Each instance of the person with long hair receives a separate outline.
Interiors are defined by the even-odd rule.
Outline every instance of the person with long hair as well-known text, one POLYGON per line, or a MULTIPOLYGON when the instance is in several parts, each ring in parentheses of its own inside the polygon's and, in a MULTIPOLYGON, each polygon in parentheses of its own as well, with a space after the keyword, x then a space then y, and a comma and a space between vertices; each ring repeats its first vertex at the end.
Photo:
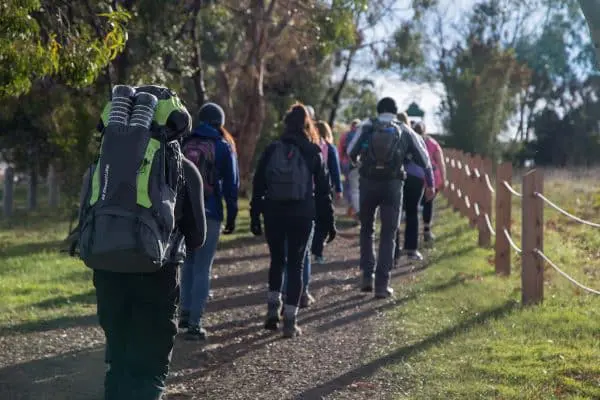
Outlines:
POLYGON ((281 137, 269 145, 261 155, 253 180, 253 193, 250 208, 251 223, 250 228, 252 233, 257 236, 262 235, 261 214, 264 220, 265 234, 271 256, 268 281, 267 312, 264 328, 268 330, 277 330, 283 314, 283 336, 289 338, 302 334, 297 324, 297 314, 303 286, 303 262, 307 253, 313 224, 328 232, 328 241, 332 241, 336 235, 333 206, 331 196, 329 176, 318 145, 319 137, 306 108, 301 103, 295 103, 284 117, 284 129, 281 137), (284 268, 287 269, 286 295, 282 311, 282 285, 284 268))
POLYGON ((204 246, 188 254, 184 263, 181 282, 182 288, 180 306, 181 311, 179 328, 187 329, 186 338, 192 340, 205 340, 208 334, 203 326, 203 316, 210 289, 211 271, 220 235, 234 233, 238 208, 239 173, 234 139, 224 126, 225 114, 221 107, 214 103, 206 103, 199 109, 196 127, 182 144, 184 155, 197 166, 203 178, 206 216, 206 241, 204 246), (223 200, 226 204, 227 211, 225 228, 221 233, 221 224, 224 219, 223 200))
MULTIPOLYGON (((333 143, 333 136, 331 128, 327 122, 320 120, 315 124, 320 137, 321 143, 321 149, 323 157, 329 171, 331 188, 334 193, 339 201, 343 196, 343 192, 341 180, 339 155, 336 147, 333 143)), ((321 264, 326 261, 323 256, 324 244, 328 233, 316 227, 312 241, 311 250, 315 264, 321 264)))

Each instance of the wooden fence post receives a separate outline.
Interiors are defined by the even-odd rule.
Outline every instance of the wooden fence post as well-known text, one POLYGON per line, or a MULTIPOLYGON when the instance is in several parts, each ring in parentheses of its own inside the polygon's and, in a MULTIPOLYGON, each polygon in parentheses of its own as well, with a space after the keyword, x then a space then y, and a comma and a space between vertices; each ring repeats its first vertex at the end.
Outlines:
POLYGON ((478 245, 481 247, 487 248, 491 246, 491 234, 486 217, 489 218, 490 224, 492 220, 492 212, 491 201, 492 195, 487 184, 486 174, 491 173, 491 160, 486 158, 486 159, 479 158, 479 169, 480 174, 479 181, 479 192, 477 195, 479 209, 480 213, 479 220, 479 228, 478 245))
POLYGON ((469 180, 467 175, 468 167, 468 162, 467 160, 468 154, 460 152, 460 161, 461 165, 460 178, 459 186, 461 191, 461 200, 459 206, 461 211, 461 215, 468 218, 468 210, 466 200, 468 197, 468 187, 469 180))
POLYGON ((543 193, 543 175, 540 170, 534 169, 523 176, 522 220, 522 303, 525 305, 537 304, 543 302, 543 286, 544 282, 543 271, 543 261, 536 252, 536 250, 543 251, 543 201, 534 193, 543 193))
POLYGON ((13 209, 14 187, 14 169, 10 166, 5 169, 4 174, 4 179, 3 202, 3 213, 4 217, 8 218, 12 216, 13 209))
POLYGON ((464 200, 463 198, 464 192, 464 188, 462 187, 463 183, 463 176, 464 172, 463 167, 461 153, 460 151, 456 151, 456 166, 455 170, 456 174, 456 179, 455 184, 457 192, 457 201, 455 209, 462 215, 463 213, 463 209, 462 204, 464 200))
POLYGON ((504 182, 512 185, 512 165, 509 161, 501 164, 497 167, 496 180, 496 199, 495 203, 496 209, 495 232, 496 232, 495 243, 495 266, 496 274, 506 276, 510 275, 511 271, 511 250, 509 242, 504 233, 505 228, 510 235, 511 231, 512 198, 511 194, 504 185, 504 182))
POLYGON ((453 189, 451 192, 451 206, 456 213, 458 206, 458 192, 457 179, 458 181, 457 165, 456 152, 453 150, 451 154, 450 171, 451 169, 450 182, 452 183, 453 189))
POLYGON ((478 218, 477 214, 476 209, 479 209, 479 192, 482 190, 479 186, 479 179, 475 171, 481 171, 480 164, 481 166, 481 158, 478 153, 471 158, 470 166, 471 170, 471 183, 469 193, 469 201, 471 204, 470 224, 472 228, 478 227, 479 216, 478 218))

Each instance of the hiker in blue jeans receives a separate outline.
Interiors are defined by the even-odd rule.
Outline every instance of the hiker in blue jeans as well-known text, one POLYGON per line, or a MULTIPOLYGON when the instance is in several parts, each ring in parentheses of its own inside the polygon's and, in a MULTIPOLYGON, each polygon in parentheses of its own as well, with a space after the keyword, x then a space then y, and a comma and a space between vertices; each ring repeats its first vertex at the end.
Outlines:
POLYGON ((183 144, 184 155, 197 166, 203 178, 206 215, 206 241, 203 247, 188 253, 184 263, 181 282, 180 317, 179 329, 187 329, 185 339, 194 340, 206 340, 207 333, 202 320, 210 289, 211 271, 221 231, 221 224, 224 218, 223 199, 227 207, 227 218, 223 234, 230 234, 234 232, 238 208, 239 173, 234 139, 224 127, 225 115, 221 107, 213 103, 207 103, 201 107, 198 116, 199 123, 183 144))
MULTIPOLYGON (((307 248, 303 263, 303 288, 299 304, 299 308, 306 308, 313 304, 315 301, 314 297, 310 294, 309 290, 309 286, 311 277, 312 268, 310 256, 310 253, 307 248)), ((285 296, 285 289, 287 286, 287 261, 284 267, 283 278, 283 291, 282 295, 285 296)), ((312 242, 314 235, 314 225, 310 234, 308 243, 310 244, 312 242)), ((287 240, 284 245, 286 254, 288 250, 287 240)))

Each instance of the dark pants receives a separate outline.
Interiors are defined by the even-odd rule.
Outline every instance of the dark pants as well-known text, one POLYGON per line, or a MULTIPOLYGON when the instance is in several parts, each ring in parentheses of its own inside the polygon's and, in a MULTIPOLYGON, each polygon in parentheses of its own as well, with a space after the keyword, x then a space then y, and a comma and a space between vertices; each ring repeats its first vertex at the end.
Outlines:
POLYGON ((322 230, 317 228, 315 228, 311 249, 312 254, 318 257, 322 257, 324 248, 325 239, 327 238, 328 232, 322 230))
POLYGON ((178 268, 177 264, 171 264, 152 274, 125 274, 103 271, 94 271, 94 285, 96 289, 98 315, 100 324, 106 335, 106 360, 109 365, 105 378, 105 400, 123 400, 127 399, 150 400, 159 400, 164 392, 175 337, 177 333, 176 310, 179 297, 178 268))
POLYGON ((427 201, 423 196, 422 206, 423 204, 423 210, 422 214, 423 222, 425 225, 425 229, 427 230, 432 221, 433 213, 433 203, 434 199, 427 201))
POLYGON ((313 227, 313 218, 295 217, 290 217, 266 214, 264 220, 265 234, 271 257, 269 273, 269 292, 282 292, 283 271, 287 264, 287 283, 285 304, 294 306, 298 306, 303 286, 303 265, 313 227))
MULTIPOLYGON (((405 182, 403 193, 403 208, 405 212, 405 225, 404 246, 404 250, 409 251, 414 251, 418 249, 419 218, 418 211, 418 207, 423 195, 424 184, 422 179, 414 176, 409 175, 405 182)), ((399 251, 399 244, 400 230, 399 228, 397 235, 396 251, 399 251)))
POLYGON ((393 264, 396 233, 398 229, 402 199, 403 180, 374 181, 360 177, 360 220, 361 224, 360 239, 360 266, 365 278, 370 278, 375 271, 375 290, 385 290, 389 284, 390 276, 390 270, 393 264), (374 237, 374 221, 377 208, 380 208, 380 218, 381 222, 379 250, 376 262, 373 243, 374 237))

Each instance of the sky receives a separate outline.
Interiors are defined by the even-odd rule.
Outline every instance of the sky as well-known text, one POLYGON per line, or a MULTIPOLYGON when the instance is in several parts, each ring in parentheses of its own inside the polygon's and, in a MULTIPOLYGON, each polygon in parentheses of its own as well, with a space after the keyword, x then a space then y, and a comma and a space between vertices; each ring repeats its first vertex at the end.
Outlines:
MULTIPOLYGON (((442 132, 441 122, 437 114, 444 91, 441 83, 433 84, 420 84, 401 80, 398 76, 392 73, 379 72, 368 66, 368 59, 366 63, 362 63, 351 72, 351 77, 357 79, 370 79, 374 81, 378 97, 391 97, 396 100, 399 110, 405 110, 412 101, 416 102, 425 112, 424 121, 428 131, 432 133, 442 132)), ((406 11, 397 11, 388 18, 367 33, 365 41, 370 42, 390 37, 396 27, 393 22, 411 17, 406 11)), ((472 7, 476 0, 441 0, 440 4, 450 22, 472 7)), ((408 8, 410 2, 406 0, 397 0, 398 8, 408 8)))

